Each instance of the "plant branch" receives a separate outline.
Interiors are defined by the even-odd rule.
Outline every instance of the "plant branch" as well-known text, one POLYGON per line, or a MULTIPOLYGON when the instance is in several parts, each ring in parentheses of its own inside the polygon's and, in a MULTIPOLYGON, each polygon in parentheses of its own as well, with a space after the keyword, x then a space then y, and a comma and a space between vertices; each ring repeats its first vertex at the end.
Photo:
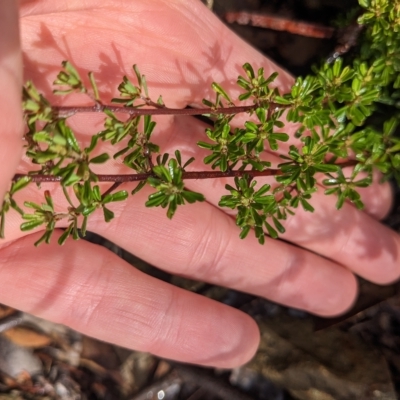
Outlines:
POLYGON ((102 194, 103 198, 107 195, 111 193, 119 187, 122 183, 123 182, 114 182, 113 185, 102 194))
POLYGON ((322 26, 322 25, 303 22, 274 16, 274 15, 261 14, 246 12, 230 12, 224 15, 228 23, 237 23, 243 25, 247 25, 280 31, 284 31, 303 36, 325 39, 329 39, 333 37, 335 29, 331 27, 322 26))
MULTIPOLYGON (((182 179, 210 179, 236 177, 241 177, 246 174, 251 177, 268 176, 275 176, 282 175, 282 171, 279 169, 273 169, 271 168, 263 171, 251 170, 232 170, 223 172, 221 171, 197 171, 183 172, 182 179)), ((98 182, 114 182, 117 188, 120 183, 143 181, 154 175, 151 171, 146 173, 130 174, 100 174, 96 175, 98 182)), ((63 177, 51 175, 38 174, 34 175, 20 174, 16 174, 13 178, 14 182, 24 177, 28 176, 31 178, 31 182, 36 183, 61 182, 62 178, 63 177)), ((354 160, 350 160, 345 162, 336 164, 342 168, 354 166, 358 163, 354 160)))
MULTIPOLYGON (((215 109, 209 108, 169 108, 165 107, 161 108, 138 108, 117 106, 97 104, 92 106, 73 106, 69 107, 65 106, 57 107, 53 107, 53 109, 59 117, 70 117, 78 113, 86 113, 103 112, 106 110, 116 113, 128 114, 132 116, 147 115, 192 115, 215 114, 234 114, 251 111, 258 107, 256 105, 233 107, 228 107, 215 109)), ((276 104, 276 106, 283 107, 280 105, 276 104)), ((275 105, 271 103, 271 107, 275 105)))
MULTIPOLYGON (((182 179, 208 179, 228 177, 240 177, 246 174, 252 177, 263 176, 272 176, 281 175, 281 171, 278 169, 269 169, 264 171, 248 170, 235 170, 223 172, 221 171, 197 171, 183 172, 182 179)), ((147 173, 131 174, 100 174, 96 175, 99 182, 114 182, 115 184, 119 183, 143 181, 154 175, 151 171, 147 173)), ((16 174, 13 178, 13 182, 27 176, 31 177, 31 182, 36 183, 61 182, 62 177, 50 175, 45 175, 41 174, 33 175, 16 174)))
MULTIPOLYGON (((96 104, 92 106, 61 106, 52 108, 55 113, 60 117, 69 117, 79 113, 86 113, 103 112, 106 110, 116 113, 121 113, 128 114, 132 116, 153 115, 186 115, 191 116, 209 114, 225 114, 229 115, 252 111, 256 109, 260 105, 255 105, 228 107, 215 109, 211 108, 189 108, 179 109, 163 107, 157 108, 138 108, 108 105, 96 104)), ((288 108, 287 106, 271 102, 269 103, 270 107, 288 108)))

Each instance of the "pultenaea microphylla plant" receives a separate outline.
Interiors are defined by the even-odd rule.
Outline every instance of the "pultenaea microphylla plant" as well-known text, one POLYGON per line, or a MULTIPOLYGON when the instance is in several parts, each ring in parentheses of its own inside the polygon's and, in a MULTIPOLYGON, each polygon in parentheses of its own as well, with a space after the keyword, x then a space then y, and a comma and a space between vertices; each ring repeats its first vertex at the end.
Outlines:
POLYGON ((4 237, 5 217, 10 208, 16 210, 22 217, 21 231, 26 231, 42 226, 45 232, 35 244, 49 243, 58 220, 67 220, 67 228, 58 240, 61 245, 70 235, 75 239, 85 235, 89 217, 98 210, 102 210, 106 223, 113 219, 112 202, 126 200, 130 193, 117 187, 124 182, 137 182, 131 196, 147 185, 154 189, 145 206, 166 208, 168 217, 172 218, 178 206, 205 200, 204 196, 185 187, 185 180, 226 177, 234 177, 234 186, 226 185, 227 192, 218 204, 237 211, 236 221, 243 239, 253 230, 259 242, 264 243, 266 233, 275 238, 285 231, 283 221, 299 207, 312 213, 313 208, 309 200, 317 190, 324 190, 326 195, 337 196, 337 209, 341 208, 345 201, 351 201, 358 209, 364 207, 357 189, 371 185, 374 169, 381 171, 386 179, 395 179, 400 185, 400 139, 397 134, 400 104, 400 2, 392 0, 359 0, 360 8, 351 14, 346 24, 351 27, 355 14, 360 34, 356 48, 346 55, 339 49, 328 62, 314 68, 311 76, 297 78, 290 92, 283 94, 272 85, 278 73, 265 77, 262 67, 257 72, 247 63, 243 66, 244 74, 236 80, 243 92, 236 101, 217 83, 213 83, 214 100, 204 100, 205 109, 169 109, 160 97, 155 101, 149 97, 146 80, 137 67, 133 66, 133 80, 125 75, 118 88, 120 96, 111 101, 116 104, 106 105, 101 100, 94 75, 89 73, 90 87, 85 86, 77 70, 66 60, 55 81, 55 93, 63 96, 78 92, 91 98, 94 105, 85 107, 54 107, 38 91, 31 81, 23 88, 23 106, 26 124, 25 143, 26 153, 34 168, 27 175, 16 175, 3 202, 1 212, 1 236, 4 237), (214 123, 205 131, 205 140, 196 144, 210 153, 202 160, 212 168, 202 171, 186 171, 187 166, 195 159, 183 160, 178 148, 173 155, 162 154, 152 135, 156 127, 151 115, 205 115, 214 123), (38 184, 40 191, 40 182, 59 182, 70 206, 65 210, 56 210, 49 192, 44 190, 44 204, 27 201, 18 205, 14 195, 28 185, 38 184), (88 147, 82 148, 67 120, 75 113, 101 112, 105 114, 104 129, 93 136, 88 147), (281 144, 290 138, 283 130, 287 121, 300 126, 296 133, 299 145, 291 145, 286 155, 280 155, 283 162, 274 168, 260 157, 265 149, 276 152, 281 144), (92 165, 108 162, 112 158, 120 161, 133 172, 127 175, 101 175, 92 172, 92 165), (232 129, 230 124, 236 113, 248 113, 251 118, 240 128, 232 129), (277 185, 257 185, 256 176, 274 176, 277 185), (102 142, 110 142, 116 149, 114 154, 102 153, 98 155, 102 142), (317 185, 316 173, 324 174, 323 189, 317 185), (110 187, 102 192, 97 182, 110 182, 110 187), (342 172, 345 167, 352 169, 350 174, 342 172), (73 199, 69 194, 68 187, 73 187, 73 199))

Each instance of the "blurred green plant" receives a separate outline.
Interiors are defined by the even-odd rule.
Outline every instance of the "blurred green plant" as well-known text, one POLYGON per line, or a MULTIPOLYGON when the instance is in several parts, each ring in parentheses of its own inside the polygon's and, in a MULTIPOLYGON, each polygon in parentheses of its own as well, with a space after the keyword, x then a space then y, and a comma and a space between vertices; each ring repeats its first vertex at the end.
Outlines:
POLYGON ((27 129, 25 134, 26 154, 37 168, 24 175, 16 175, 1 207, 1 237, 4 237, 5 216, 12 208, 22 216, 21 230, 25 231, 41 227, 45 232, 35 244, 48 243, 59 220, 66 229, 58 241, 62 245, 69 236, 77 239, 86 232, 89 217, 98 209, 102 210, 106 223, 114 218, 114 213, 108 208, 110 203, 128 199, 127 190, 116 191, 122 182, 139 182, 131 195, 148 186, 156 190, 148 198, 145 206, 167 208, 167 217, 171 219, 180 205, 206 200, 202 194, 186 189, 185 180, 224 177, 234 177, 234 185, 225 185, 228 193, 221 198, 219 206, 237 210, 236 222, 241 230, 240 237, 244 239, 252 230, 260 243, 264 243, 266 233, 274 238, 285 232, 283 221, 299 207, 309 212, 315 211, 309 199, 319 190, 324 190, 326 195, 336 195, 339 210, 347 200, 360 209, 364 207, 358 189, 372 185, 374 170, 379 170, 386 180, 395 179, 400 185, 400 139, 398 133, 400 109, 400 2, 391 0, 359 0, 360 8, 356 29, 362 28, 357 47, 350 55, 335 53, 329 61, 315 67, 309 76, 297 78, 289 93, 282 94, 273 84, 278 73, 265 77, 263 67, 255 71, 247 62, 243 67, 244 73, 236 82, 243 91, 238 98, 239 102, 247 102, 245 106, 237 105, 218 83, 212 84, 216 99, 203 101, 206 108, 198 110, 179 110, 167 108, 160 96, 155 102, 150 97, 145 77, 133 65, 134 81, 125 76, 118 88, 121 96, 111 101, 119 106, 102 104, 94 73, 89 73, 89 88, 84 84, 77 70, 66 60, 55 81, 55 94, 83 93, 93 100, 93 107, 53 107, 37 90, 31 81, 23 89, 23 107, 27 129), (213 126, 206 129, 206 139, 196 144, 209 152, 202 162, 218 172, 202 171, 185 171, 195 158, 183 162, 180 151, 176 149, 174 159, 168 154, 161 155, 159 147, 152 139, 156 124, 152 119, 153 114, 204 114, 213 121, 213 126), (15 199, 15 194, 34 182, 40 187, 40 182, 59 182, 69 205, 68 210, 56 211, 49 191, 44 191, 45 202, 41 205, 26 200, 20 207, 15 199), (82 148, 67 120, 78 112, 101 112, 105 114, 104 129, 93 136, 88 147, 82 148), (111 159, 119 160, 133 172, 126 175, 98 175, 92 169, 93 164, 106 163, 111 159), (287 152, 283 154, 280 144, 289 141, 289 135, 283 131, 288 121, 297 125, 298 129, 287 152), (279 152, 282 162, 274 169, 263 158, 264 151, 279 152), (231 122, 237 113, 244 111, 251 117, 241 128, 232 129, 231 122), (119 147, 113 155, 98 150, 104 141, 119 147), (257 185, 256 176, 275 176, 275 184, 257 185), (113 183, 103 194, 98 183, 103 181, 113 183))

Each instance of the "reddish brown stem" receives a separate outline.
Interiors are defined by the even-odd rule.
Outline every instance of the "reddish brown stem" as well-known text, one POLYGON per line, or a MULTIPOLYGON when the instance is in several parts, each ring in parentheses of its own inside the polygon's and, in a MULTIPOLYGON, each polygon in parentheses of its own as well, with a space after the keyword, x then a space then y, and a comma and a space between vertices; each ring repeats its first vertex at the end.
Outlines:
POLYGON ((339 40, 338 38, 339 45, 335 49, 332 55, 327 59, 328 63, 333 62, 334 60, 348 52, 351 48, 357 45, 359 37, 364 27, 363 25, 360 25, 356 22, 351 25, 343 29, 339 30, 339 40))
MULTIPOLYGON (((242 177, 245 173, 251 177, 266 176, 273 176, 282 175, 282 171, 279 169, 268 169, 263 171, 251 170, 233 170, 224 172, 220 171, 197 171, 183 172, 182 179, 213 179, 227 177, 242 177)), ((115 184, 120 183, 143 181, 154 174, 150 172, 146 173, 132 174, 117 174, 113 175, 109 174, 100 174, 96 175, 99 182, 114 182, 115 184)), ((14 182, 24 177, 29 176, 31 177, 31 182, 37 183, 54 182, 59 182, 63 179, 58 176, 38 174, 36 175, 16 174, 13 178, 14 182)), ((336 164, 342 168, 354 166, 358 163, 354 160, 349 160, 342 163, 336 164)))
POLYGON ((328 39, 332 38, 335 32, 335 28, 299 21, 295 21, 288 19, 271 15, 261 15, 256 13, 244 12, 230 12, 225 15, 225 19, 230 23, 237 23, 243 25, 248 25, 281 31, 284 31, 295 34, 305 36, 324 39, 328 39))
MULTIPOLYGON (((223 172, 221 171, 199 171, 183 172, 183 179, 212 179, 226 177, 240 177, 247 173, 250 177, 265 176, 270 176, 281 175, 281 171, 278 169, 270 169, 262 171, 251 171, 235 170, 223 172)), ((145 180, 155 174, 148 172, 150 173, 112 175, 100 174, 97 177, 99 182, 109 182, 120 183, 141 181, 145 180)), ((29 175, 31 178, 31 182, 37 183, 54 182, 59 182, 63 179, 59 176, 45 175, 39 175, 29 175)), ((12 181, 16 181, 21 178, 27 176, 23 174, 15 174, 12 181)))
MULTIPOLYGON (((92 106, 68 106, 52 107, 59 117, 69 117, 79 113, 84 113, 103 112, 106 110, 116 113, 121 113, 128 114, 132 116, 149 115, 185 115, 189 116, 211 114, 226 114, 228 115, 252 111, 259 106, 258 105, 254 105, 220 108, 216 109, 210 108, 193 108, 177 109, 164 107, 162 108, 137 108, 97 104, 92 106)), ((270 103, 270 107, 286 108, 286 106, 273 103, 270 103)))
POLYGON ((103 198, 107 195, 111 193, 119 187, 122 183, 123 182, 114 182, 112 186, 107 189, 102 195, 103 198))

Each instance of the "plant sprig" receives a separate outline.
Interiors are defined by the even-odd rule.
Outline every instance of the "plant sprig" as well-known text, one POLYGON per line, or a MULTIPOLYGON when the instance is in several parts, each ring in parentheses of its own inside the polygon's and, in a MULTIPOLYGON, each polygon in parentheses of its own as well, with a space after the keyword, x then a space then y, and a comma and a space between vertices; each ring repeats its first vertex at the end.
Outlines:
POLYGON ((358 190, 373 184, 374 170, 382 171, 385 180, 394 178, 400 185, 400 140, 398 132, 400 113, 400 8, 397 2, 386 0, 359 0, 361 10, 357 21, 363 28, 355 56, 334 57, 314 68, 311 75, 297 78, 289 93, 281 93, 275 84, 277 72, 265 77, 263 67, 256 70, 248 63, 243 65, 244 75, 238 77, 237 83, 242 92, 236 101, 217 81, 211 85, 216 98, 202 100, 206 108, 179 110, 168 108, 160 96, 153 101, 145 76, 141 74, 137 65, 133 65, 133 79, 125 75, 118 87, 119 97, 112 99, 112 104, 104 104, 94 74, 88 73, 88 87, 77 70, 68 60, 62 63, 63 68, 54 81, 54 93, 64 96, 74 92, 89 97, 94 105, 82 107, 54 107, 29 81, 23 89, 23 104, 26 126, 25 140, 26 154, 35 167, 25 175, 16 175, 2 205, 0 236, 4 237, 6 214, 12 209, 18 212, 23 220, 20 228, 25 231, 43 227, 45 232, 35 244, 49 243, 59 220, 67 227, 59 239, 61 245, 70 237, 77 239, 87 231, 89 217, 98 210, 102 210, 105 223, 115 218, 111 203, 125 200, 146 187, 152 189, 145 206, 164 208, 171 219, 181 205, 205 201, 204 195, 187 189, 187 179, 234 178, 234 186, 226 185, 227 194, 222 196, 218 206, 236 210, 236 222, 241 231, 239 236, 244 239, 252 230, 260 243, 264 243, 266 234, 274 238, 285 232, 284 221, 300 207, 313 213, 312 196, 319 191, 337 196, 336 208, 341 209, 347 200, 362 210, 363 204, 358 190), (208 116, 213 122, 197 145, 208 152, 202 162, 209 167, 201 171, 186 170, 195 159, 183 160, 178 148, 173 155, 161 154, 153 135, 157 128, 151 115, 197 115, 208 116), (29 201, 19 205, 16 198, 27 185, 42 182, 59 182, 69 206, 66 210, 57 211, 49 192, 44 192, 45 203, 39 204, 29 201), (104 129, 92 136, 89 147, 83 149, 67 119, 79 112, 96 112, 104 114, 104 129), (118 160, 132 171, 129 175, 101 175, 92 171, 92 165, 107 163, 112 159, 118 160), (282 161, 276 168, 262 158, 265 150, 278 153, 282 161), (250 115, 242 127, 232 128, 232 120, 240 112, 250 115), (116 148, 113 154, 100 153, 101 143, 106 141, 116 148), (138 182, 131 192, 117 189, 122 182, 138 182), (259 185, 255 177, 274 176, 274 183, 259 185), (296 123, 299 127, 292 139, 285 131, 290 123, 296 123), (113 182, 112 186, 102 192, 100 181, 113 182), (288 152, 283 151, 281 144, 291 140, 288 152), (121 118, 120 114, 128 114, 128 118, 121 118))

